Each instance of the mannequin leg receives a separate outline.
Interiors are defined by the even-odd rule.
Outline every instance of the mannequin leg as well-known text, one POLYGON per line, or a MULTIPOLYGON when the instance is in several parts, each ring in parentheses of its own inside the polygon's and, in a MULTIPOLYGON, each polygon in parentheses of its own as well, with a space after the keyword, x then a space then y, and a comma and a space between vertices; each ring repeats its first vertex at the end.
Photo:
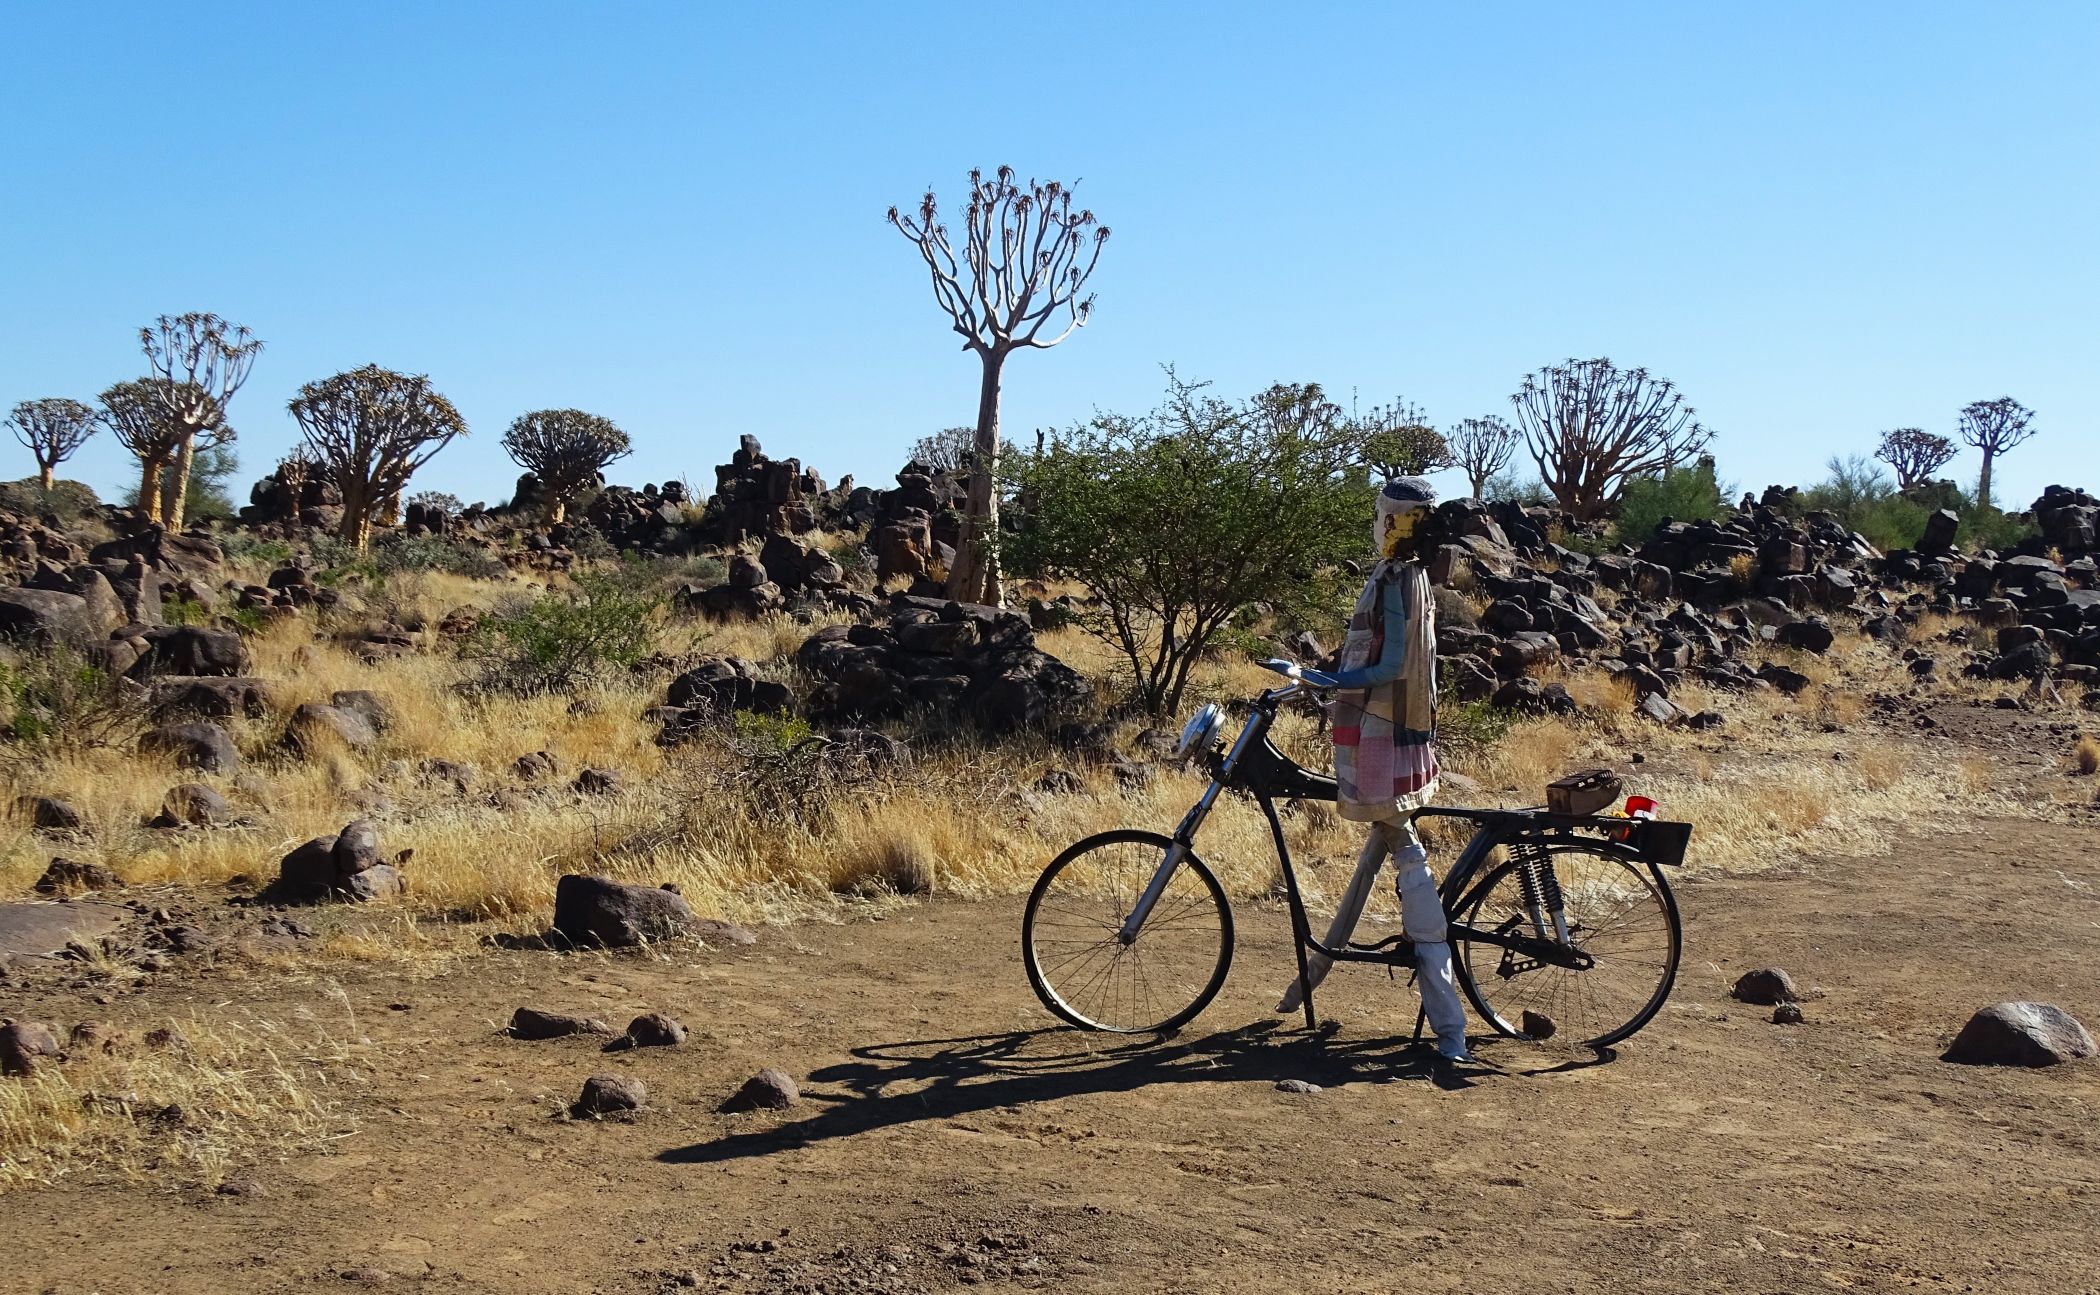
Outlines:
POLYGON ((1466 1018, 1452 971, 1452 955, 1447 939, 1447 918, 1427 862, 1427 855, 1410 822, 1402 820, 1380 824, 1391 846, 1397 875, 1396 887, 1403 909, 1403 929, 1413 943, 1416 963, 1416 983, 1440 1054, 1451 1059, 1467 1059, 1466 1018))
MULTIPOLYGON (((1388 851, 1388 838, 1379 825, 1374 825, 1360 854, 1357 867, 1331 921, 1324 943, 1331 948, 1341 947, 1353 934, 1388 851)), ((1305 985, 1295 977, 1275 1009, 1283 1015, 1298 1010, 1304 999, 1305 985)), ((1317 988, 1331 967, 1332 960, 1315 952, 1308 954, 1306 968, 1312 987, 1317 988)))

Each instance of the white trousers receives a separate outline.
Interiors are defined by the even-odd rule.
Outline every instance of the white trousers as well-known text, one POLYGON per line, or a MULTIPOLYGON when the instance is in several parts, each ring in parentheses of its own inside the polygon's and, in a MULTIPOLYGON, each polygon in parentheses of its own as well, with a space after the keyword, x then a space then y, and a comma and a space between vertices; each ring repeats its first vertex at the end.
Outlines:
MULTIPOLYGON (((1384 860, 1390 855, 1396 867, 1396 890, 1402 906, 1403 930, 1413 944, 1416 968, 1415 982, 1440 1053, 1454 1058, 1466 1055, 1465 1034, 1466 1018, 1453 975, 1446 916, 1422 845, 1410 822, 1401 818, 1373 823, 1355 871, 1337 909, 1324 942, 1330 947, 1341 947, 1352 936, 1384 860)), ((1331 959, 1319 953, 1309 953, 1306 968, 1312 986, 1317 987, 1331 968, 1331 959)), ((1276 1008, 1280 1013, 1296 1010, 1303 1001, 1303 985, 1295 978, 1276 1008)))

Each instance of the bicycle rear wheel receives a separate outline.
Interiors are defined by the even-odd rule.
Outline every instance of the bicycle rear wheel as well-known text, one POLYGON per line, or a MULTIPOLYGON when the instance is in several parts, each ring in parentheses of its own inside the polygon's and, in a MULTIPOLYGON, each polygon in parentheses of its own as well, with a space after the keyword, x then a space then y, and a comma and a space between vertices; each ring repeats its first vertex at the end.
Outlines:
MULTIPOLYGON (((1546 1038, 1568 1046, 1603 1048, 1634 1034, 1660 1010, 1672 987, 1682 950, 1679 913, 1666 879, 1655 867, 1578 845, 1545 849, 1533 857, 1550 870, 1563 899, 1569 944, 1593 960, 1586 970, 1554 966, 1495 945, 1453 937, 1456 977, 1477 1014, 1500 1034, 1522 1038, 1546 1038)), ((1502 862, 1460 900, 1454 919, 1467 927, 1558 940, 1558 929, 1538 900, 1543 878, 1527 891, 1519 861, 1502 862)))
POLYGON ((1165 859, 1172 840, 1158 833, 1124 830, 1099 834, 1072 845, 1046 868, 1033 890, 1024 915, 1022 938, 1025 965, 1032 987, 1049 1011, 1079 1028, 1133 1034, 1169 1031, 1195 1017, 1218 994, 1228 970, 1235 939, 1230 910, 1219 882, 1193 853, 1185 853, 1136 937, 1126 944, 1120 936, 1123 922, 1165 859))

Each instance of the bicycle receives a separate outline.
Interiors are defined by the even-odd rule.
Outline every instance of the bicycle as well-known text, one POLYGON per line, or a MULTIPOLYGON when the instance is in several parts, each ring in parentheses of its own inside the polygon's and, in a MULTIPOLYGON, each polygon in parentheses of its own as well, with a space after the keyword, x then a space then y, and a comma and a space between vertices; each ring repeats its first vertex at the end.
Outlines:
MULTIPOLYGON (((1048 1011, 1078 1028, 1127 1034, 1170 1033, 1198 1015, 1223 988, 1234 949, 1234 924, 1226 893, 1194 848, 1196 834, 1223 791, 1252 795, 1266 817, 1284 882, 1301 982, 1309 985, 1307 956, 1412 969, 1414 952, 1405 935, 1332 949, 1313 937, 1276 804, 1278 800, 1336 801, 1336 779, 1298 766, 1269 736, 1281 705, 1311 688, 1296 682, 1263 691, 1229 750, 1220 736, 1225 715, 1215 703, 1203 706, 1184 728, 1177 755, 1198 758, 1211 775, 1211 783, 1171 836, 1132 828, 1107 831, 1076 842, 1048 865, 1031 892, 1023 917, 1023 952, 1030 983, 1048 1011)), ((1475 832, 1438 889, 1446 910, 1456 979, 1476 1015, 1500 1035, 1603 1049, 1637 1032, 1660 1010, 1673 985, 1683 947, 1679 912, 1663 869, 1682 865, 1692 825, 1652 818, 1555 814, 1543 808, 1510 810, 1424 807, 1410 818, 1454 818, 1475 823, 1475 832)), ((1302 1002, 1307 1029, 1319 1028, 1310 989, 1302 1002)))

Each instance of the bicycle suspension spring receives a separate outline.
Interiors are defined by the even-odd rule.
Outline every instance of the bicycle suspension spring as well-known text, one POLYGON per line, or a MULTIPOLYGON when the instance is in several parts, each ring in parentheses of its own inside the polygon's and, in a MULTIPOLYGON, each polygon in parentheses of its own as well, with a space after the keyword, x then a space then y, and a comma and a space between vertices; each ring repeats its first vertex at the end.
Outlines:
POLYGON ((1521 894, 1535 926, 1542 935, 1553 934, 1564 942, 1567 938, 1564 899, 1549 851, 1535 843, 1522 843, 1510 848, 1510 856, 1517 870, 1521 894))

